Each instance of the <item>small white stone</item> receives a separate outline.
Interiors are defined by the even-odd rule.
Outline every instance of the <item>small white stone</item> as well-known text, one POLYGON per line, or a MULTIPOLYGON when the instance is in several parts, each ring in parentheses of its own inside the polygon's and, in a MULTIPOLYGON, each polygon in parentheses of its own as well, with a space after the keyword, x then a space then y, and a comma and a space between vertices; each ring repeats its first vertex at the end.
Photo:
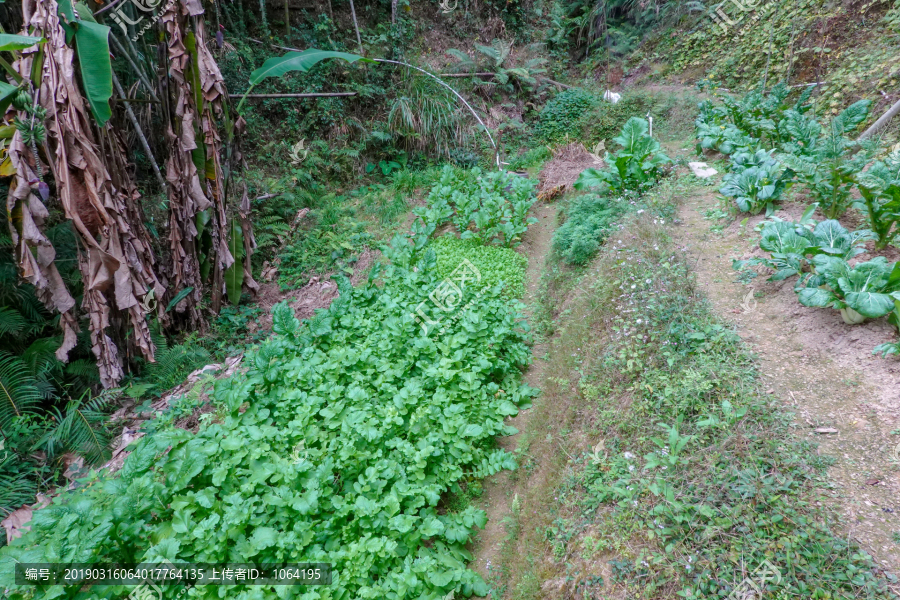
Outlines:
POLYGON ((705 162, 689 162, 688 165, 692 171, 697 177, 704 178, 708 178, 716 174, 717 174, 717 170, 713 168, 708 166, 705 162))

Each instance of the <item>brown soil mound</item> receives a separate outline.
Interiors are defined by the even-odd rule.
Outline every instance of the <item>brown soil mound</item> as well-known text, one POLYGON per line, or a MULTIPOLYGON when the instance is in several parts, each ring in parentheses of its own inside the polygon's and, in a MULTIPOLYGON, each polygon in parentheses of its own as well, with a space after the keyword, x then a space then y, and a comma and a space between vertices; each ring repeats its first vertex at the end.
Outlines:
POLYGON ((597 168, 603 166, 603 162, 596 159, 579 143, 571 143, 556 150, 552 159, 545 164, 539 176, 539 193, 547 194, 554 190, 561 192, 569 191, 583 170, 590 168, 597 168))

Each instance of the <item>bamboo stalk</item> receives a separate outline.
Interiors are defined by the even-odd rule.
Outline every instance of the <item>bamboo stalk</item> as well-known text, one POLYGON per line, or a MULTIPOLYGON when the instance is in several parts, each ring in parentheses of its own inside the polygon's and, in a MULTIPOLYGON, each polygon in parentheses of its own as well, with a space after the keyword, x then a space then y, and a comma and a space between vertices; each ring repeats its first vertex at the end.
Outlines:
POLYGON ((146 152, 156 177, 163 190, 166 190, 166 182, 161 173, 158 165, 153 155, 148 142, 140 126, 138 121, 131 108, 130 104, 118 79, 114 71, 112 73, 112 80, 117 92, 122 98, 126 110, 126 114, 134 127, 137 135, 145 152, 146 152))
POLYGON ((113 43, 116 49, 121 55, 125 57, 140 81, 150 94, 154 101, 160 102, 155 90, 150 83, 143 70, 139 68, 128 51, 122 46, 115 35, 110 35, 109 37, 113 43))
POLYGON ((304 98, 327 97, 346 97, 358 95, 356 92, 334 92, 332 93, 284 93, 262 94, 249 94, 245 96, 242 94, 229 94, 230 98, 304 98))
POLYGON ((859 141, 867 139, 885 127, 891 119, 900 113, 900 101, 898 101, 885 113, 859 137, 859 141))
POLYGON ((351 13, 356 35, 360 55, 364 54, 363 53, 363 47, 361 42, 361 38, 353 0, 349 0, 350 2, 351 13))

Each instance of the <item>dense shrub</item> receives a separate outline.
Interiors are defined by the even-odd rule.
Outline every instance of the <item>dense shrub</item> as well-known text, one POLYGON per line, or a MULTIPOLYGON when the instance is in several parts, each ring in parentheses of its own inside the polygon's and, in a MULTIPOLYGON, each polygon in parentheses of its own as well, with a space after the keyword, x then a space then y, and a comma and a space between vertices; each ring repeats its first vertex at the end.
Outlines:
POLYGON ((545 142, 553 143, 564 141, 567 136, 578 138, 581 133, 581 118, 600 103, 600 98, 593 94, 578 88, 564 91, 558 94, 545 105, 541 111, 535 129, 537 138, 545 142))
POLYGON ((553 239, 553 248, 566 263, 576 265, 583 265, 593 257, 618 220, 632 206, 623 200, 590 194, 574 199, 568 211, 566 222, 556 232, 553 239))

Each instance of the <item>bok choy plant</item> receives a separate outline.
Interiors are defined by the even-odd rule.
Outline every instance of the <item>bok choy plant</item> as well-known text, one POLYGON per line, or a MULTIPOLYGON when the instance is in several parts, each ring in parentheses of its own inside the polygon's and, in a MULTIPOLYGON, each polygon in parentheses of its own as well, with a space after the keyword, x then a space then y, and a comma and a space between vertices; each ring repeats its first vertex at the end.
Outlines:
POLYGON ((796 275, 800 275, 799 286, 811 272, 810 258, 821 255, 832 256, 846 261, 864 252, 863 243, 875 237, 870 230, 849 231, 834 220, 828 220, 815 224, 807 215, 814 210, 815 204, 798 223, 786 221, 768 221, 763 227, 759 244, 760 248, 769 253, 770 257, 759 257, 747 260, 733 261, 734 268, 740 270, 750 266, 764 266, 775 271, 768 281, 780 281, 796 275))
POLYGON ((638 117, 632 117, 625 124, 619 136, 612 139, 622 147, 613 155, 606 153, 604 159, 605 163, 612 166, 613 170, 601 170, 590 168, 582 172, 574 185, 576 189, 581 190, 594 187, 607 187, 616 192, 623 192, 627 190, 640 192, 654 184, 660 175, 662 166, 672 161, 661 151, 659 142, 648 134, 648 121, 638 117))
POLYGON ((870 225, 876 236, 876 249, 882 249, 895 240, 900 232, 900 144, 897 144, 885 160, 874 162, 868 171, 858 176, 858 186, 864 200, 853 204, 857 208, 868 215, 870 225))
POLYGON ((849 324, 858 324, 869 318, 877 318, 892 313, 900 300, 900 263, 889 264, 884 257, 878 257, 866 262, 851 266, 842 258, 832 255, 822 254, 813 257, 812 262, 817 273, 810 278, 804 288, 798 290, 800 304, 811 307, 830 307, 841 311, 842 319, 849 324))

